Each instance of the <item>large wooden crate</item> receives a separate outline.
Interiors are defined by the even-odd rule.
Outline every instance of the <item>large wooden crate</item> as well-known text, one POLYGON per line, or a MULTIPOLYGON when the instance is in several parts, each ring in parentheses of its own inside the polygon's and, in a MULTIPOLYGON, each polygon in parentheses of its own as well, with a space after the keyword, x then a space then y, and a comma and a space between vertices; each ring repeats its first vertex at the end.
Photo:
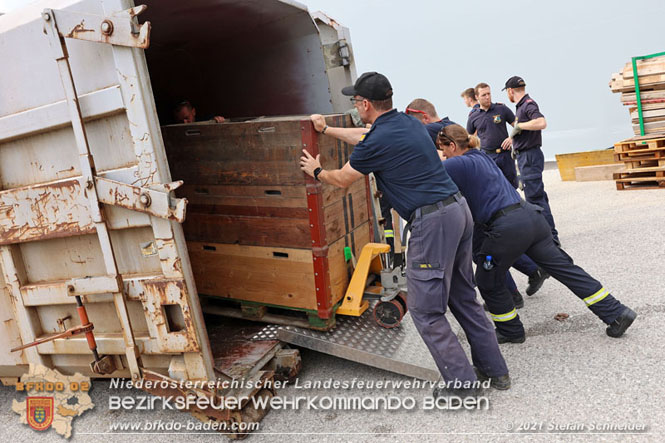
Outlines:
MULTIPOLYGON (((202 294, 253 304, 304 311, 323 321, 315 325, 327 327, 334 324, 334 310, 345 292, 350 278, 343 249, 348 245, 358 257, 363 246, 374 238, 368 180, 363 178, 344 190, 315 181, 300 170, 299 159, 304 148, 314 155, 320 154, 324 169, 341 168, 348 159, 353 147, 315 132, 307 116, 258 119, 239 123, 175 125, 161 128, 173 179, 186 182, 177 192, 190 201, 184 229, 198 291, 202 294)), ((327 123, 336 126, 351 126, 349 116, 330 116, 327 123)))

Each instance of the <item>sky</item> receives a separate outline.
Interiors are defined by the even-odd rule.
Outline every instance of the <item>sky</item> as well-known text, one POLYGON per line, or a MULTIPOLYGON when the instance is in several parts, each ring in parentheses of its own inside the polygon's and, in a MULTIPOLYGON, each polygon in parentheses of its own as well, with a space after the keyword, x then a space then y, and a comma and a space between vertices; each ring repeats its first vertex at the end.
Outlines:
POLYGON ((539 105, 548 122, 548 127, 543 133, 543 148, 546 158, 553 159, 555 154, 608 148, 618 141, 633 136, 628 110, 620 102, 620 95, 612 93, 608 86, 612 73, 620 71, 633 57, 665 51, 665 36, 662 24, 665 17, 665 0, 604 1, 572 0, 543 1, 515 0, 508 2, 479 0, 471 1, 421 0, 417 1, 389 0, 300 0, 311 12, 321 10, 350 29, 357 72, 378 71, 389 77, 394 90, 395 106, 402 111, 413 98, 426 98, 436 106, 439 114, 465 126, 468 112, 459 94, 482 81, 491 85, 493 101, 505 103, 514 110, 502 88, 509 77, 519 75, 525 79, 528 93, 539 105))
MULTIPOLYGON (((525 79, 528 93, 539 105, 548 122, 548 127, 543 133, 543 148, 546 158, 553 159, 555 154, 608 148, 616 142, 633 136, 628 109, 621 105, 619 94, 612 93, 608 86, 612 73, 620 71, 631 57, 665 51, 665 36, 662 25, 665 15, 665 0, 576 0, 539 1, 521 0, 502 2, 485 0, 465 1, 433 0, 299 0, 312 12, 321 10, 349 29, 358 76, 364 71, 379 71, 389 78, 395 92, 395 106, 402 111, 413 98, 426 98, 435 105, 440 116, 465 125, 468 112, 460 96, 461 91, 484 81, 492 86, 493 101, 505 103, 514 109, 501 89, 510 76, 519 75, 525 79)), ((0 0, 0 12, 6 12, 29 1, 23 0, 0 0)))

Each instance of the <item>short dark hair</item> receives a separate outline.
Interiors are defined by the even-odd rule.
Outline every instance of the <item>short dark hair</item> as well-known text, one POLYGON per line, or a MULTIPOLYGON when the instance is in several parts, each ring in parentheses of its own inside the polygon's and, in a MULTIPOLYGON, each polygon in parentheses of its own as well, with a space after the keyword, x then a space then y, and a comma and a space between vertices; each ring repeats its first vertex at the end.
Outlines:
POLYGON ((392 96, 388 98, 383 100, 368 100, 377 111, 388 111, 392 109, 393 107, 393 103, 392 96))
POLYGON ((422 98, 416 98, 406 107, 427 113, 431 117, 437 116, 436 110, 433 104, 427 100, 422 98))
POLYGON ((461 93, 461 97, 467 97, 474 100, 478 100, 476 98, 476 94, 474 88, 467 88, 461 93))
POLYGON ((478 91, 481 89, 486 88, 490 88, 490 86, 486 83, 480 82, 482 83, 478 83, 475 88, 475 94, 478 95, 478 91))
POLYGON ((182 100, 173 107, 173 113, 174 115, 178 113, 184 108, 194 109, 190 101, 188 100, 182 100))

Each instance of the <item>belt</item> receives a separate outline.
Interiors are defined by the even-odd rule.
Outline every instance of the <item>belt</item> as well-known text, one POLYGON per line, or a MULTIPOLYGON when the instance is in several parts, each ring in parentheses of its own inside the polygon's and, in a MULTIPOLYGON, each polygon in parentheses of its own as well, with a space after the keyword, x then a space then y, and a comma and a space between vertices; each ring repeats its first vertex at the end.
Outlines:
POLYGON ((408 222, 405 227, 402 237, 402 245, 404 246, 406 241, 407 233, 410 232, 412 223, 417 216, 418 211, 420 211, 420 215, 421 217, 426 215, 437 211, 442 208, 461 200, 462 196, 461 192, 458 192, 450 196, 445 199, 433 204, 423 206, 418 208, 413 211, 408 222))
POLYGON ((503 208, 495 212, 490 218, 484 225, 489 227, 493 223, 499 218, 507 214, 524 206, 524 202, 520 200, 520 202, 503 208))
POLYGON ((511 152, 509 151, 504 151, 504 150, 500 148, 492 149, 488 149, 482 148, 482 150, 483 152, 500 154, 502 152, 511 152))

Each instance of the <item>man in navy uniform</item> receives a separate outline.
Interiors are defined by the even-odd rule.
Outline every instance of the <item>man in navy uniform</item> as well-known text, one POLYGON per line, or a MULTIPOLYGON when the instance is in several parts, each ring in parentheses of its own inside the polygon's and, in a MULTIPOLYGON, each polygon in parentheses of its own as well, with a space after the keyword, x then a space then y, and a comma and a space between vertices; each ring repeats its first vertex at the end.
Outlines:
MULTIPOLYGON (((303 171, 317 180, 340 187, 346 187, 372 171, 385 196, 402 218, 409 221, 411 229, 407 252, 408 307, 415 325, 431 353, 444 380, 464 384, 461 390, 451 390, 456 395, 475 394, 477 390, 467 387, 479 378, 491 377, 493 386, 502 389, 510 388, 508 371, 491 324, 477 300, 473 280, 471 256, 473 225, 468 206, 440 161, 435 147, 424 126, 416 119, 394 109, 392 105, 392 88, 387 78, 376 71, 362 74, 353 85, 342 89, 343 94, 350 96, 364 122, 373 124, 368 132, 361 136, 348 161, 340 170, 322 170, 319 160, 304 149, 300 164, 303 171), (464 330, 470 345, 473 363, 478 371, 478 377, 444 315, 448 307, 464 330)), ((354 129, 328 127, 321 115, 311 115, 315 130, 342 140, 354 140, 354 129)), ((434 396, 450 394, 451 389, 435 389, 434 396)))
MULTIPOLYGON (((480 138, 480 149, 493 160, 513 187, 518 188, 517 174, 514 161, 512 156, 510 140, 507 129, 508 124, 513 125, 516 117, 509 108, 501 103, 492 103, 490 86, 485 83, 479 83, 475 89, 475 95, 478 100, 479 107, 469 114, 466 129, 469 134, 475 134, 480 138)), ((535 294, 549 275, 541 269, 531 260, 524 255, 516 260, 513 267, 529 277, 529 284, 526 291, 529 296, 535 294)), ((523 306, 522 296, 517 292, 517 287, 509 272, 506 277, 506 284, 513 297, 518 308, 523 306)))
POLYGON ((470 113, 467 122, 466 129, 469 134, 475 134, 479 137, 481 144, 480 148, 494 161, 514 188, 518 189, 517 175, 514 161, 511 154, 510 145, 504 142, 509 139, 507 128, 508 124, 513 125, 516 117, 509 108, 501 103, 491 103, 491 87, 485 83, 480 83, 475 87, 475 92, 478 99, 479 107, 476 112, 470 113))
POLYGON ((467 107, 471 108, 471 113, 473 113, 479 106, 475 92, 475 88, 468 88, 461 93, 461 97, 463 98, 464 102, 467 107))
POLYGON ((544 115, 540 111, 537 104, 525 91, 526 82, 520 76, 513 76, 507 80, 504 88, 511 103, 516 103, 516 121, 509 140, 505 142, 506 146, 511 143, 516 153, 526 201, 539 206, 543 209, 543 214, 551 228, 552 234, 556 243, 560 244, 557 232, 542 178, 544 167, 544 155, 541 149, 542 143, 541 131, 545 129, 547 125, 544 115))
POLYGON ((412 101, 407 107, 405 113, 414 117, 424 124, 433 142, 436 144, 436 139, 438 134, 441 129, 449 125, 456 124, 447 117, 440 118, 433 104, 425 99, 417 98, 412 101))
POLYGON ((514 306, 513 301, 504 284, 505 273, 516 258, 525 253, 557 280, 562 283, 580 298, 594 314, 607 324, 606 333, 613 338, 621 337, 636 318, 636 313, 618 301, 601 284, 573 262, 571 258, 554 243, 549 225, 543 216, 541 207, 522 201, 519 195, 489 158, 474 147, 479 144, 476 136, 470 136, 460 125, 451 125, 441 131, 438 138, 438 145, 447 171, 467 200, 476 226, 475 235, 483 241, 474 257, 476 264, 476 281, 497 329, 496 333, 499 343, 524 343, 525 331, 514 306))

